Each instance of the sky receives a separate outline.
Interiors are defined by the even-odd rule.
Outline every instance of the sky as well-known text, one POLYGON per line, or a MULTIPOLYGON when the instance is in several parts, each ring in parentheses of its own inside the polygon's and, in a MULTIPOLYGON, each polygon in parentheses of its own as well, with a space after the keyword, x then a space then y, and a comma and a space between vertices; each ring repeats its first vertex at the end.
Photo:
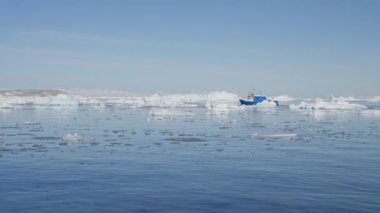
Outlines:
POLYGON ((222 90, 244 95, 250 90, 254 84, 256 91, 270 95, 288 94, 294 96, 371 96, 380 95, 380 1, 376 0, 276 0, 240 0, 137 0, 133 1, 123 0, 0 0, 0 88, 16 89, 51 88, 113 89, 141 93, 167 92, 176 93, 218 91, 222 90))

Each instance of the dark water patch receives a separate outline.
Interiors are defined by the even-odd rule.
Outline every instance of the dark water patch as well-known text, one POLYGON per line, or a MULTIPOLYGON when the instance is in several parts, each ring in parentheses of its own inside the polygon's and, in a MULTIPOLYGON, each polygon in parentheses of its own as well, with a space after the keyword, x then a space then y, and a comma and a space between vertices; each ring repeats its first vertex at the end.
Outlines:
POLYGON ((0 127, 0 129, 22 129, 18 126, 2 126, 4 127, 0 127))
POLYGON ((111 131, 115 134, 118 134, 120 138, 120 134, 121 136, 122 134, 121 138, 122 137, 126 134, 136 135, 137 133, 135 130, 123 129, 119 130, 113 130, 111 131))
POLYGON ((117 146, 123 144, 119 142, 113 142, 108 145, 114 146, 117 146))
POLYGON ((230 129, 232 127, 224 126, 220 126, 219 129, 230 129))
POLYGON ((335 123, 331 121, 317 121, 316 123, 321 124, 325 124, 323 125, 328 124, 330 125, 335 123))
POLYGON ((352 135, 352 134, 345 132, 340 132, 326 131, 328 132, 324 132, 326 136, 330 137, 328 138, 339 139, 350 139, 352 135))
POLYGON ((2 147, 1 149, 0 147, 0 152, 9 152, 13 151, 13 149, 2 147))
POLYGON ((36 152, 44 153, 48 152, 48 149, 45 147, 33 147, 35 148, 31 151, 36 152))
POLYGON ((35 144, 33 145, 32 146, 32 147, 42 149, 46 148, 44 145, 40 144, 35 144))
POLYGON ((178 138, 167 138, 163 140, 165 140, 175 142, 205 142, 206 140, 200 138, 188 137, 180 137, 178 138))
POLYGON ((112 130, 113 133, 116 134, 129 132, 131 130, 112 130))
POLYGON ((379 127, 375 125, 368 125, 368 128, 371 129, 377 129, 379 127))
POLYGON ((37 137, 31 138, 34 140, 58 140, 63 139, 61 137, 47 136, 40 136, 42 137, 37 137))
POLYGON ((351 134, 344 132, 337 132, 332 135, 336 138, 338 138, 349 139, 351 136, 351 134))
POLYGON ((101 143, 96 141, 92 141, 88 143, 93 146, 100 144, 101 143))
POLYGON ((163 131, 158 132, 162 135, 165 135, 172 136, 175 134, 171 131, 167 130, 163 131))
POLYGON ((23 126, 30 127, 36 127, 34 126, 40 127, 41 125, 41 123, 39 122, 26 122, 22 123, 23 126))
POLYGON ((145 146, 141 146, 136 149, 140 150, 143 149, 147 149, 151 147, 152 146, 149 145, 145 146))
POLYGON ((20 148, 19 151, 23 152, 27 152, 34 151, 37 149, 29 147, 23 147, 25 148, 20 148))
POLYGON ((31 129, 28 131, 33 132, 40 132, 44 131, 42 128, 40 129, 31 129))
POLYGON ((179 134, 178 135, 178 136, 183 137, 193 137, 193 134, 189 134, 181 133, 179 134))
POLYGON ((145 129, 143 131, 145 136, 146 135, 150 135, 156 131, 149 129, 145 129))
POLYGON ((301 141, 302 142, 307 143, 312 141, 313 137, 304 136, 302 137, 297 138, 297 141, 301 141))
POLYGON ((266 126, 260 123, 254 123, 246 125, 241 125, 242 128, 253 128, 251 127, 260 128, 265 128, 266 126))
POLYGON ((35 136, 35 134, 29 133, 19 133, 16 135, 21 136, 35 136))
POLYGON ((85 131, 91 131, 93 129, 87 128, 79 128, 76 130, 85 131))

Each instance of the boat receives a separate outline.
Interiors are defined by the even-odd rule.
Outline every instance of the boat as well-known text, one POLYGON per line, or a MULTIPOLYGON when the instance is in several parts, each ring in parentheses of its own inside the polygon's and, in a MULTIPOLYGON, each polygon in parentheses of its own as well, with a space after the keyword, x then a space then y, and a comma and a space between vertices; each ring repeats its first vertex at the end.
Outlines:
POLYGON ((277 101, 270 97, 264 96, 257 96, 253 93, 255 92, 251 92, 246 99, 239 99, 241 105, 257 105, 259 103, 266 101, 275 103, 276 107, 277 106, 279 105, 278 101, 277 101))

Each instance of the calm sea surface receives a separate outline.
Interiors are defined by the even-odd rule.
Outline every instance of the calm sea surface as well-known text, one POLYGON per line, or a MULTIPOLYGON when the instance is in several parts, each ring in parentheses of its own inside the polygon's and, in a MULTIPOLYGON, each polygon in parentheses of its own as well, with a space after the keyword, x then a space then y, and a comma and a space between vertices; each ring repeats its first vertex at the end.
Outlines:
MULTIPOLYGON (((363 114, 354 110, 290 110, 287 105, 276 109, 262 109, 252 108, 226 113, 214 113, 205 108, 184 109, 120 108, 111 107, 100 109, 87 106, 67 107, 42 107, 25 106, 17 108, 0 110, 0 212, 380 212, 380 116, 368 113, 363 114)), ((376 103, 369 106, 378 110, 376 103)))

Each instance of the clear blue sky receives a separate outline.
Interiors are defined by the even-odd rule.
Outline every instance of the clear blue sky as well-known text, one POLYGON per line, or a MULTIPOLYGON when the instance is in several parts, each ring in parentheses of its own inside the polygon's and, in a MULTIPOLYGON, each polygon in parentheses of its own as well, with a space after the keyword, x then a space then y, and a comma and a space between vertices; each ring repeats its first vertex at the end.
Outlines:
POLYGON ((362 96, 380 95, 380 1, 376 0, 319 0, 282 0, 274 1, 266 0, 256 1, 218 0, 212 1, 202 0, 176 1, 156 0, 146 1, 86 0, 47 0, 43 1, 29 0, 0 0, 0 88, 97 88, 120 89, 133 92, 148 93, 157 91, 180 92, 194 92, 224 90, 244 95, 251 87, 253 80, 257 90, 270 95, 288 94, 298 96, 348 95, 362 96))

